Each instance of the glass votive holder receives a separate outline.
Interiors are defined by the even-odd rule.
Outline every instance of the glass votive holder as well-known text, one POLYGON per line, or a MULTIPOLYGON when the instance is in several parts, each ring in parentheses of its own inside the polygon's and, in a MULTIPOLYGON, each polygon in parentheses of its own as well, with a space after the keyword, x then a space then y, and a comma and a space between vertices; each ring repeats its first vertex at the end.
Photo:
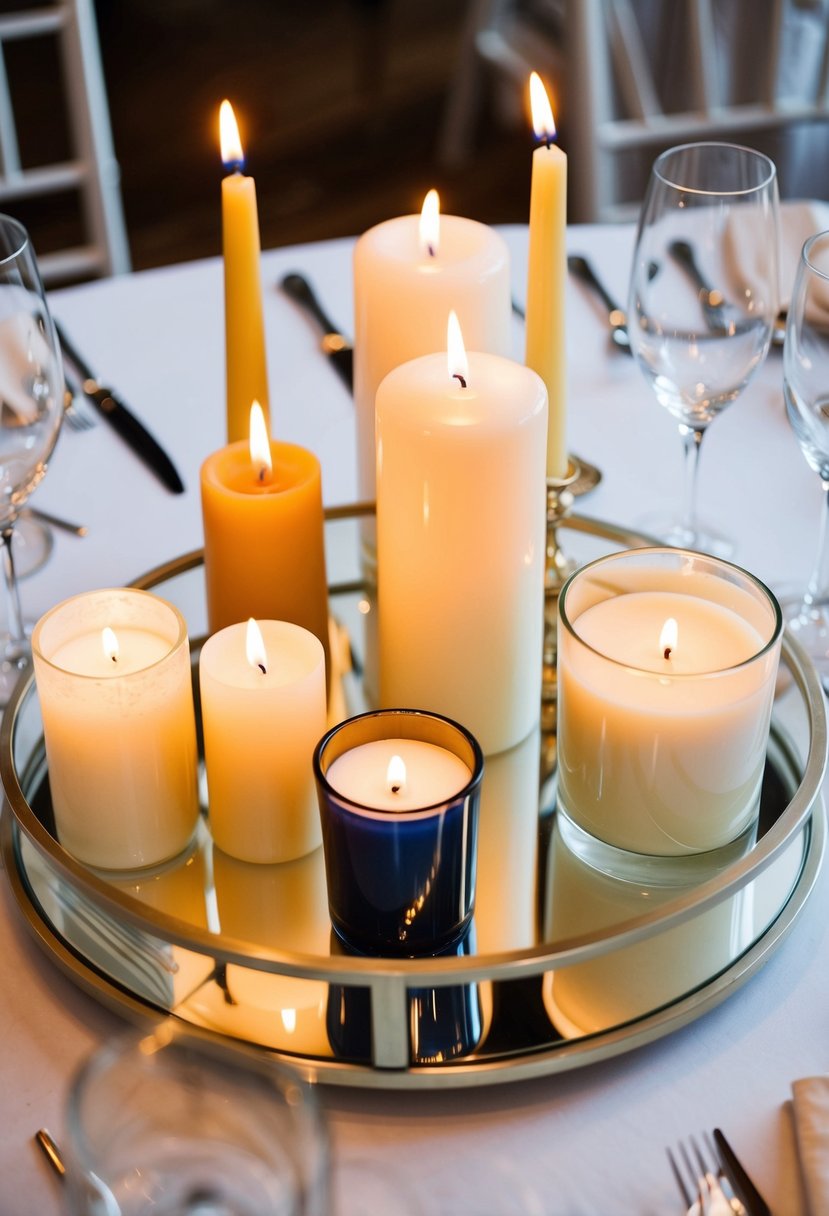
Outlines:
POLYGON ((749 845, 755 833, 782 632, 782 616, 775 597, 758 579, 732 564, 699 553, 669 548, 646 548, 600 558, 570 576, 559 598, 558 685, 558 800, 562 833, 569 847, 595 867, 616 875, 637 874, 649 858, 683 859, 729 847, 729 854, 749 845))
POLYGON ((125 871, 154 866, 179 854, 191 839, 198 817, 196 728, 187 627, 176 607, 145 591, 121 588, 92 591, 72 597, 49 610, 36 624, 32 637, 34 671, 42 715, 50 788, 58 838, 65 849, 82 862, 100 869, 125 871))
POLYGON ((326 870, 329 911, 334 928, 347 946, 370 955, 433 954, 462 936, 474 910, 479 799, 484 759, 476 739, 464 728, 442 716, 423 711, 394 709, 362 714, 336 726, 321 739, 314 756, 326 870))
POLYGON ((329 1169, 327 1136, 312 1090, 288 1069, 253 1057, 251 1053, 191 1036, 168 1020, 149 1033, 130 1032, 104 1045, 83 1064, 73 1080, 67 1102, 65 1147, 67 1192, 71 1216, 137 1216, 151 1213, 254 1213, 258 1216, 324 1216, 328 1213, 329 1169))

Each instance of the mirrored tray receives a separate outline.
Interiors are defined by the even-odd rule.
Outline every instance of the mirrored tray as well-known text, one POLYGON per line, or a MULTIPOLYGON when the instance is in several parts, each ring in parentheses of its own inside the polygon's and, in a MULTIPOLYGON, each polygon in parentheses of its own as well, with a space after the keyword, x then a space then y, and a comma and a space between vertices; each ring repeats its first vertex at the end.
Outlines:
MULTIPOLYGON (((728 996, 758 969, 787 933, 814 885, 824 849, 824 816, 819 793, 826 762, 826 721, 822 691, 814 671, 796 644, 786 639, 767 761, 758 838, 750 850, 713 874, 701 858, 699 873, 673 885, 636 885, 612 880, 586 867, 567 850, 557 831, 551 740, 537 734, 509 753, 488 758, 482 795, 477 906, 471 933, 451 957, 395 961, 346 956, 333 936, 328 918, 322 850, 288 865, 260 866, 235 861, 213 847, 204 815, 188 852, 162 868, 129 875, 94 873, 67 854, 55 839, 38 701, 32 677, 24 673, 0 729, 0 766, 8 802, 0 824, 6 869, 19 905, 42 946, 74 980, 104 1002, 133 1018, 171 1014, 199 1033, 258 1046, 297 1065, 310 1079, 345 1085, 410 1088, 488 1084, 568 1069, 636 1047, 678 1028, 728 996)), ((329 511, 326 535, 335 678, 331 715, 342 717, 365 709, 372 678, 374 602, 359 574, 359 518, 369 507, 329 511)), ((195 665, 207 629, 201 554, 193 552, 136 581, 178 605, 188 622, 195 665)), ((647 541, 621 529, 573 515, 560 530, 563 547, 579 561, 647 541)))

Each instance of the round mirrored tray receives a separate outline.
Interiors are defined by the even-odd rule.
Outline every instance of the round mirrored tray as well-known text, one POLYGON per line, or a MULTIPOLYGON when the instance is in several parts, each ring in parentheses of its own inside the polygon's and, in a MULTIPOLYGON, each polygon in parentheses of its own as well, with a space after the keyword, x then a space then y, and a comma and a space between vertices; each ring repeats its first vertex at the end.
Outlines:
MULTIPOLYGON (((550 740, 537 733, 509 753, 487 758, 482 794, 476 911, 471 931, 450 956, 414 960, 348 957, 331 931, 321 850, 286 865, 253 865, 231 859, 212 846, 206 813, 186 854, 156 870, 117 875, 91 871, 64 851, 55 837, 37 693, 30 673, 22 677, 0 729, 0 764, 8 805, 0 823, 7 874, 27 922, 49 954, 74 980, 104 1002, 135 1018, 171 1014, 197 1032, 257 1046, 300 1067, 309 1078, 335 1084, 408 1088, 488 1084, 568 1069, 636 1047, 682 1026, 729 995, 760 967, 791 926, 814 885, 824 849, 824 816, 820 798, 827 742, 823 694, 815 673, 796 644, 786 638, 765 773, 758 837, 749 849, 713 873, 703 856, 697 872, 661 885, 623 883, 592 870, 567 850, 557 831, 550 740)), ((359 518, 369 507, 329 510, 326 535, 334 664, 331 717, 360 712, 370 703, 373 671, 375 603, 360 574, 359 518)), ((188 623, 195 670, 207 627, 201 554, 193 552, 136 581, 179 606, 188 623)), ((625 530, 574 515, 560 529, 560 541, 578 562, 647 540, 625 530)))

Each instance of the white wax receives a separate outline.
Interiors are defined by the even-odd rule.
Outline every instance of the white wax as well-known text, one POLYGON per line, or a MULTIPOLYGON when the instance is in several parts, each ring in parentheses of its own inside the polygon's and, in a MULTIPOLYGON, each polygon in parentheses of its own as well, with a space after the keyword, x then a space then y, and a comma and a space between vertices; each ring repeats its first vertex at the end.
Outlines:
POLYGON ((678 854, 715 848, 736 838, 754 819, 763 771, 778 652, 776 647, 749 663, 763 648, 763 637, 740 609, 740 591, 729 589, 732 606, 694 595, 696 577, 681 575, 682 591, 646 591, 617 595, 589 607, 572 622, 576 638, 565 628, 559 628, 558 705, 559 799, 570 817, 592 835, 617 847, 647 854, 678 854), (678 622, 678 641, 668 661, 659 652, 659 632, 668 615, 678 622), (600 654, 594 653, 577 639, 582 638, 600 654))
POLYGON ((125 870, 151 866, 182 851, 192 834, 198 816, 196 736, 188 642, 184 620, 172 606, 146 592, 118 588, 76 596, 55 607, 40 620, 33 634, 34 667, 43 720, 51 792, 59 841, 75 857, 98 868, 125 870), (101 636, 104 625, 113 629, 121 647, 116 663, 105 655, 101 636))
POLYGON ((432 710, 464 724, 477 738, 485 754, 499 753, 526 738, 539 719, 543 630, 547 413, 546 392, 540 378, 527 368, 494 355, 471 352, 466 389, 448 375, 446 354, 424 356, 392 371, 381 384, 377 398, 377 475, 378 613, 381 706, 407 705, 432 710))
POLYGON ((272 863, 293 860, 319 847, 321 836, 312 765, 313 750, 327 727, 324 652, 318 638, 300 626, 278 621, 259 621, 267 655, 266 674, 248 662, 245 649, 246 623, 229 626, 209 638, 202 649, 199 668, 210 824, 214 842, 231 856, 250 862, 272 863))
POLYGON ((471 770, 458 756, 440 746, 417 740, 401 738, 372 741, 352 748, 333 761, 325 774, 329 784, 339 793, 360 806, 380 810, 415 811, 448 801, 460 792, 471 779, 471 770), (406 767, 406 782, 398 792, 392 792, 387 777, 389 762, 393 756, 400 756, 406 767))
POLYGON ((507 356, 511 350, 511 299, 509 253, 504 239, 491 228, 466 218, 441 215, 439 243, 434 257, 422 248, 419 232, 421 216, 411 215, 388 220, 367 231, 356 243, 354 258, 355 322, 354 389, 357 429, 358 484, 361 499, 372 501, 375 496, 375 401, 378 387, 388 372, 402 363, 422 355, 445 350, 447 317, 453 308, 458 315, 467 347, 507 356))

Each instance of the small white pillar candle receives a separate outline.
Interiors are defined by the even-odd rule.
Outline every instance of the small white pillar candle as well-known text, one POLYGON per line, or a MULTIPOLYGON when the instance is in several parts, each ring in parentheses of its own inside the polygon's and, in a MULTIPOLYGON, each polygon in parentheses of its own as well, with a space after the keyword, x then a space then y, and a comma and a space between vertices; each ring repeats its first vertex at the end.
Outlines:
POLYGON ((475 734, 485 754, 500 752, 522 741, 539 721, 540 709, 544 593, 547 396, 541 379, 531 370, 495 355, 473 352, 468 355, 468 372, 450 375, 446 355, 423 356, 392 371, 379 388, 377 400, 377 472, 378 603, 381 706, 421 706, 463 723, 475 734))
POLYGON ((269 863, 289 861, 311 852, 322 843, 312 765, 313 750, 326 729, 325 665, 323 648, 316 636, 298 625, 279 621, 262 621, 257 624, 262 646, 247 646, 249 623, 234 624, 209 637, 202 649, 199 668, 210 824, 214 841, 223 851, 243 861, 269 863))
POLYGON ((593 562, 573 576, 561 593, 558 656, 558 759, 559 805, 569 819, 594 838, 629 852, 665 856, 712 850, 738 838, 756 819, 782 629, 779 609, 769 591, 744 571, 712 558, 676 550, 638 550, 593 562))
POLYGON ((59 841, 70 853, 84 863, 103 869, 129 870, 154 865, 179 853, 190 840, 198 816, 196 732, 186 623, 174 606, 146 592, 129 589, 98 590, 71 598, 50 610, 36 625, 32 639, 35 676, 42 712, 51 793, 59 841))
POLYGON ((358 487, 361 500, 372 501, 375 496, 375 405, 377 389, 389 371, 408 360, 445 349, 446 318, 451 308, 458 313, 469 348, 509 356, 511 349, 511 300, 509 251, 502 237, 486 225, 461 217, 437 214, 427 208, 426 216, 410 215, 391 219, 370 229, 357 240, 354 256, 355 324, 354 390, 357 428, 358 487))

